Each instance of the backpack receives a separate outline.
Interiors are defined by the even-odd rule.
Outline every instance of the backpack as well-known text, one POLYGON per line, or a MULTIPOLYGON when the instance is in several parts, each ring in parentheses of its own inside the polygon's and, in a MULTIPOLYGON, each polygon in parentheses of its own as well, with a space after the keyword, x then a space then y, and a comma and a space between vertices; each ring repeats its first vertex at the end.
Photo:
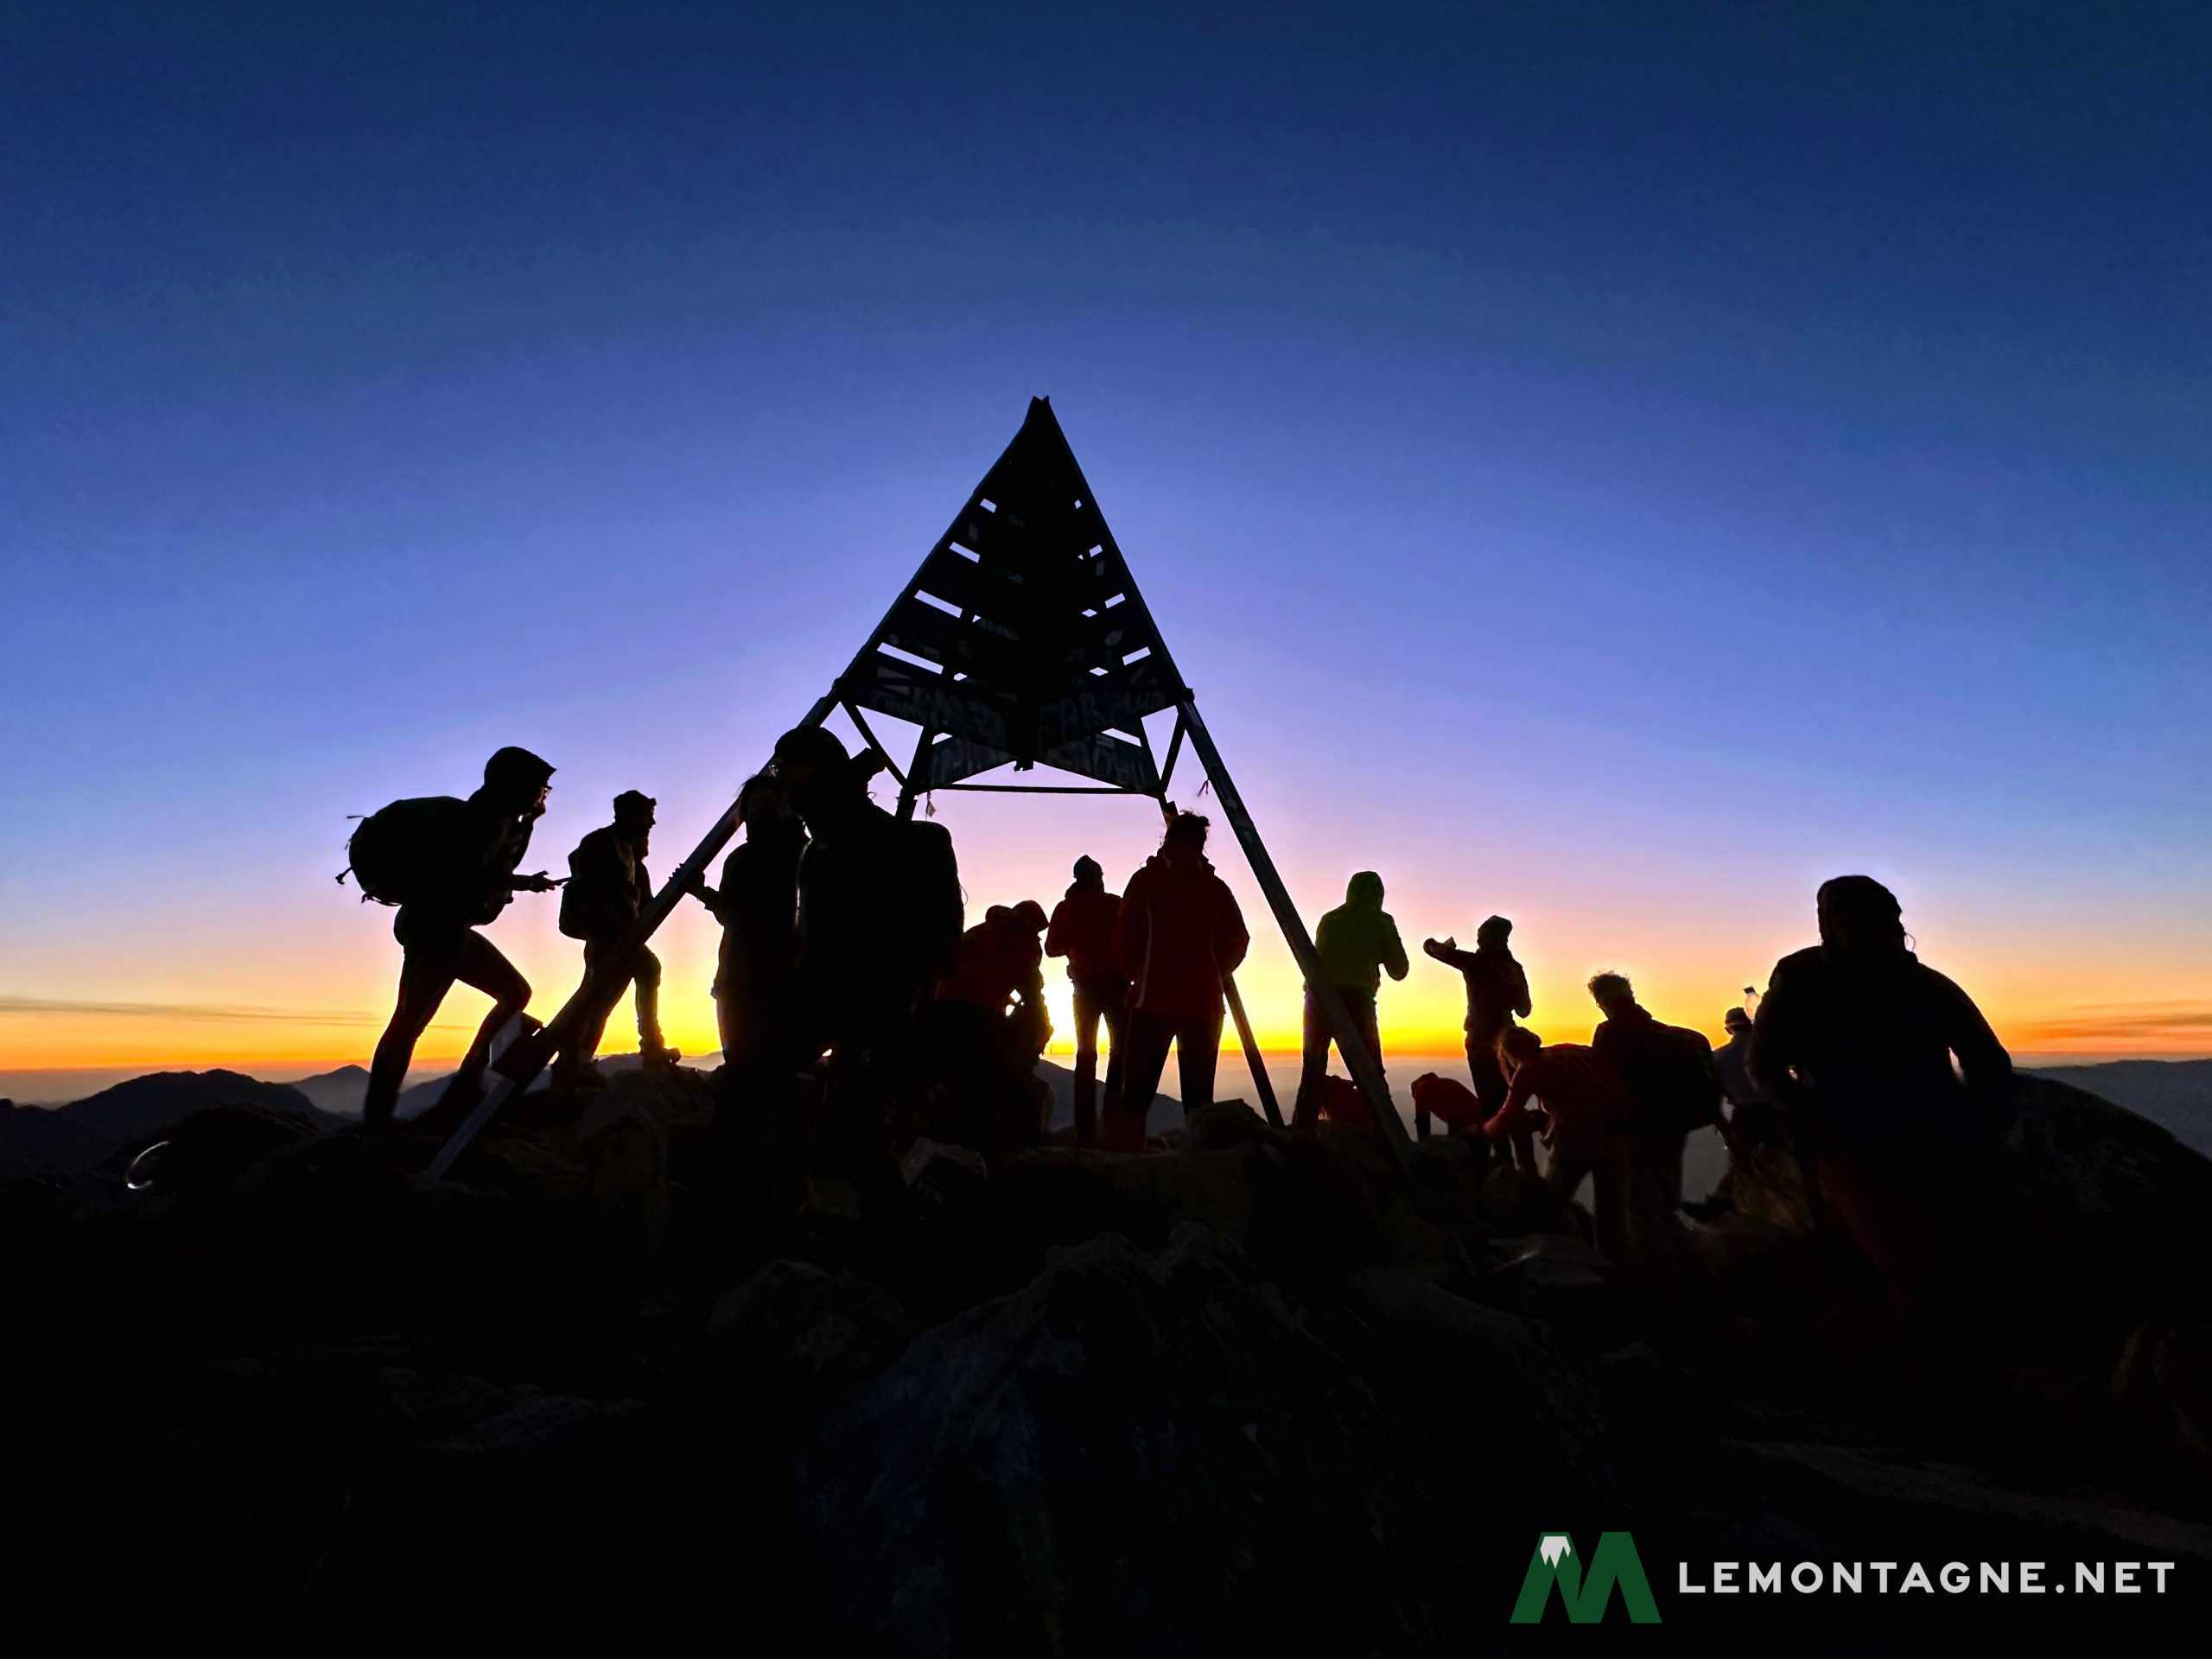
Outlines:
POLYGON ((362 820, 346 844, 350 867, 335 879, 342 885, 350 872, 361 891, 362 901, 397 906, 429 896, 450 885, 454 848, 463 825, 467 803, 452 797, 428 797, 397 800, 362 820))
POLYGON ((1665 1039, 1668 1112, 1662 1128, 1691 1131, 1719 1121, 1721 1087, 1710 1040, 1699 1033, 1684 1027, 1662 1027, 1659 1033, 1665 1039))

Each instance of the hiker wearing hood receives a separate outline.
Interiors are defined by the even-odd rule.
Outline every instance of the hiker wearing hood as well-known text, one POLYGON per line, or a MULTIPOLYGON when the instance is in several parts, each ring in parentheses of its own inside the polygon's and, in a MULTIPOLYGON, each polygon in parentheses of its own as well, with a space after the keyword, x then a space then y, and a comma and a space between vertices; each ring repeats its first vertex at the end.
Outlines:
MULTIPOLYGON (((1394 918, 1382 908, 1385 889, 1378 874, 1364 870, 1350 878, 1344 905, 1324 914, 1316 932, 1316 950, 1324 975, 1338 991, 1357 1029, 1357 1039, 1364 1042, 1379 1068, 1382 1062, 1376 1001, 1382 971, 1402 982, 1410 966, 1394 918)), ((1297 1128, 1311 1128, 1320 1110, 1319 1083, 1325 1077, 1332 1033, 1311 986, 1305 995, 1303 1070, 1293 1123, 1297 1128)))
POLYGON ((1185 1116, 1211 1102, 1223 1012, 1222 979, 1243 961, 1250 939, 1235 897, 1204 855, 1209 821, 1196 814, 1172 816, 1159 853, 1128 881, 1117 918, 1115 938, 1117 957, 1130 973, 1128 1055, 1121 1101, 1106 1120, 1106 1142, 1110 1150, 1142 1150, 1146 1116, 1173 1045, 1177 1052, 1185 1116))
POLYGON ((1635 1111, 1630 1128, 1632 1157, 1639 1172, 1649 1175, 1669 1207, 1681 1202, 1683 1157, 1688 1135, 1718 1121, 1720 1085, 1710 1042, 1700 1032, 1662 1024, 1636 1001, 1630 980, 1610 971, 1592 977, 1587 988, 1605 1017, 1593 1033, 1590 1047, 1612 1067, 1626 1086, 1635 1111))
MULTIPOLYGON (((1513 922, 1494 914, 1478 926, 1477 950, 1459 950, 1453 938, 1425 940, 1425 954, 1462 972, 1465 990, 1465 1047, 1473 1090, 1489 1116, 1503 1108, 1509 1084, 1498 1060, 1496 1045, 1500 1035, 1531 1014, 1532 1003, 1526 975, 1509 947, 1513 922)), ((1523 1133, 1510 1142, 1522 1167, 1534 1173, 1534 1142, 1523 1133)), ((1430 1132, 1428 1116, 1416 1109, 1417 1131, 1425 1138, 1430 1132)))
POLYGON ((1107 1113, 1116 1110, 1124 1065, 1128 979, 1116 950, 1115 938, 1122 898, 1106 888, 1100 864, 1085 855, 1073 866, 1073 881, 1052 914, 1044 947, 1046 956, 1066 958, 1073 996, 1075 1054, 1073 1103, 1077 1144, 1087 1147, 1097 1145, 1096 1095, 1099 1026, 1104 1022, 1110 1047, 1105 1088, 1107 1113))
POLYGON ((527 750, 510 746, 499 750, 486 765, 483 785, 463 802, 448 801, 435 845, 422 848, 420 883, 399 907, 393 931, 404 952, 394 1013, 375 1050, 363 1110, 365 1126, 378 1130, 389 1125, 416 1043, 456 981, 484 992, 494 1001, 456 1073, 455 1081, 464 1090, 480 1087, 493 1036, 504 1023, 526 1008, 531 992, 527 982, 499 950, 474 929, 495 919, 517 892, 545 893, 561 885, 542 871, 524 877, 515 874, 528 849, 535 822, 544 811, 554 767, 527 750))
POLYGON ((2014 1112, 2011 1058, 1967 994, 1910 950, 1897 898, 1872 878, 1851 874, 1824 882, 1816 897, 1821 944, 1781 959, 1755 1014, 1751 1076, 1778 1103, 1822 1219, 1840 1224, 1881 1274, 1903 1312, 1929 1314, 1946 1294, 1981 1281, 1963 1266, 1973 1249, 1978 1208, 1993 1198, 1999 1145, 2014 1112))

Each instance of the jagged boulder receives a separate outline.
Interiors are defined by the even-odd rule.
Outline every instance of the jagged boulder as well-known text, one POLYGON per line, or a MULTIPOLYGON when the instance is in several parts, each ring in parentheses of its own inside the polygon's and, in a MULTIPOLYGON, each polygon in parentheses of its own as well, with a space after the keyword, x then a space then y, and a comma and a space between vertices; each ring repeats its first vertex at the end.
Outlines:
POLYGON ((1112 1235, 1065 1250, 1027 1287, 924 1333, 830 1430, 806 1461, 804 1510, 828 1563, 869 1563, 846 1580, 837 1614, 851 1636, 899 1652, 1196 1652, 1274 1644, 1345 1651, 1373 1631, 1419 1626, 1421 1593, 1390 1547, 1412 1531, 1389 1485, 1391 1427, 1358 1371, 1332 1350, 1308 1313, 1262 1277, 1252 1258, 1219 1232, 1186 1225, 1157 1256, 1112 1235), (1332 1592, 1316 1604, 1310 1574, 1325 1556, 1332 1592))
POLYGON ((709 1317, 707 1332, 709 1364, 717 1376, 733 1380, 780 1418, 791 1410, 810 1411, 886 1367, 898 1357, 912 1334, 912 1321, 890 1293, 850 1273, 798 1261, 772 1261, 719 1300, 709 1317))

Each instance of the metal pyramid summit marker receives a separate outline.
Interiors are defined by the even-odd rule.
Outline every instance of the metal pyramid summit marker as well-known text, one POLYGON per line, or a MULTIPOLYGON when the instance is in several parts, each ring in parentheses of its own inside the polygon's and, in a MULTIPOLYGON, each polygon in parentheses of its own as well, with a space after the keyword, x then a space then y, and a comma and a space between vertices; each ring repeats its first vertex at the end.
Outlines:
POLYGON ((1189 696, 1047 400, 1033 398, 1019 433, 977 485, 876 630, 836 683, 834 696, 849 706, 910 721, 925 734, 906 780, 908 794, 925 793, 1010 763, 1020 772, 1040 764, 1132 792, 1160 794, 1163 782, 1142 730, 1144 716, 1173 708, 1189 696))
MULTIPOLYGON (((1168 785, 1186 740, 1258 881, 1302 976, 1402 1172, 1411 1179, 1410 1147, 1379 1064, 1319 963, 1311 938, 1137 588, 1047 400, 1033 397, 1021 429, 988 472, 859 652, 801 723, 817 727, 842 705, 869 748, 898 770, 865 717, 871 711, 918 725, 919 741, 900 782, 899 816, 910 816, 917 797, 939 788, 1148 795, 1172 817, 1168 785), (1098 781, 1090 786, 973 784, 965 780, 1007 764, 1022 772, 1041 765, 1098 781), (1164 760, 1156 764, 1142 721, 1171 709, 1177 715, 1164 760)), ((494 1068, 495 1081, 431 1162, 429 1175, 442 1179, 498 1112, 572 1042, 592 1007, 610 1006, 630 980, 629 952, 610 951, 548 1025, 516 1040, 494 1068)), ((647 942, 742 824, 741 799, 723 814, 640 914, 632 943, 647 942)), ((1269 1120, 1281 1115, 1233 975, 1223 974, 1223 992, 1269 1120)))

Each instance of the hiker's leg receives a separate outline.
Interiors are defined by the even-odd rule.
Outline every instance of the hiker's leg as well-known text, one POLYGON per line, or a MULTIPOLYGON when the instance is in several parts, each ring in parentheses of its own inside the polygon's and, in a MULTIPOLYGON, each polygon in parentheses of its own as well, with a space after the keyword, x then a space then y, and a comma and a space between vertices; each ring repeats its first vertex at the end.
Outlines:
POLYGON ((1630 1258, 1630 1187, 1632 1178, 1631 1155, 1624 1137, 1611 1136, 1592 1162, 1592 1209, 1595 1227, 1595 1241, 1599 1252, 1617 1266, 1626 1267, 1630 1258))
POLYGON ((1164 1016, 1134 1011, 1128 1017, 1128 1064, 1123 1077, 1123 1096, 1107 1115, 1104 1143, 1110 1151, 1142 1151, 1144 1143, 1146 1118, 1158 1087, 1173 1033, 1173 1022, 1164 1016))
POLYGON ((1073 992, 1075 1060, 1072 1091, 1075 1130, 1078 1145, 1087 1147, 1096 1145, 1096 1103, 1097 1031, 1103 1011, 1102 1005, 1078 986, 1073 992))
POLYGON ((471 929, 463 933, 454 965, 454 978, 493 998, 493 1006, 485 1018, 456 1074, 469 1079, 479 1079, 487 1064, 493 1039, 507 1019, 525 1011, 532 989, 519 971, 481 934, 471 929))
POLYGON ((1104 1111, 1110 1113, 1116 1109, 1122 1096, 1126 1064, 1125 1046, 1128 1027, 1128 1014, 1125 1003, 1116 1001, 1102 1005, 1110 1048, 1104 1085, 1104 1111))
POLYGON ((564 1066, 574 1067, 589 1065, 603 1039, 605 1028, 620 993, 610 995, 593 982, 602 971, 609 952, 599 944, 587 942, 584 950, 584 987, 594 988, 595 995, 582 1010, 570 1041, 565 1045, 562 1058, 564 1066))
POLYGON ((640 945, 635 955, 633 968, 635 1006, 641 1052, 648 1053, 665 1046, 658 1019, 658 1005, 663 970, 658 957, 648 949, 640 945))
POLYGON ((1326 1071, 1331 1035, 1316 998, 1309 989, 1305 995, 1303 1012, 1303 1052, 1300 1081, 1294 1109, 1292 1128, 1308 1128, 1315 1123, 1319 1114, 1321 1085, 1326 1071))
POLYGON ((1212 1104, 1220 1040, 1221 1015, 1217 1008, 1211 1018, 1176 1022, 1175 1036, 1185 1121, 1199 1108, 1212 1104))
POLYGON ((454 982, 458 948, 457 931, 416 924, 404 911, 394 929, 403 945, 404 955, 393 1014, 375 1049, 363 1109, 364 1122, 372 1128, 390 1122, 416 1046, 454 982))

